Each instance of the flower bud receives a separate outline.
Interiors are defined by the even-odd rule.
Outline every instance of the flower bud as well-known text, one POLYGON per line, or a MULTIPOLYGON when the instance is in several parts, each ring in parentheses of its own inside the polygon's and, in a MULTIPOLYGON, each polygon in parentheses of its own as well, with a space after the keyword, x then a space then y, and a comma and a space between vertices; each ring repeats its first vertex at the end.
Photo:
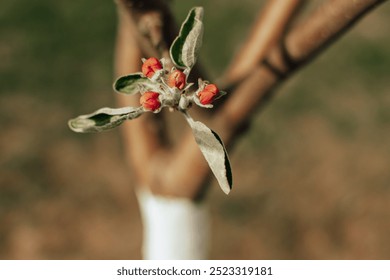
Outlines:
POLYGON ((167 82, 168 86, 172 88, 177 88, 181 90, 185 87, 186 77, 186 76, 182 71, 178 70, 174 70, 169 74, 167 82))
POLYGON ((147 110, 154 111, 160 108, 161 106, 161 104, 158 98, 159 96, 160 95, 156 92, 155 92, 150 91, 146 92, 141 96, 140 101, 141 105, 147 110))
POLYGON ((161 63, 157 58, 151 57, 144 62, 142 66, 142 72, 146 77, 151 78, 152 78, 157 71, 163 69, 163 67, 161 63))
POLYGON ((215 84, 210 84, 206 86, 205 87, 202 91, 201 90, 198 94, 199 100, 201 104, 206 105, 210 104, 213 102, 214 98, 219 92, 219 90, 215 84))

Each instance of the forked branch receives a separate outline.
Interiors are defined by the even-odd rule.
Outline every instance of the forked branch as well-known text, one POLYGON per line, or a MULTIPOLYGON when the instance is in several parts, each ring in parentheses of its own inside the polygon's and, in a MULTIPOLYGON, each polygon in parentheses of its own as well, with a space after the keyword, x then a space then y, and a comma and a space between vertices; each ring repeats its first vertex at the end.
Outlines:
MULTIPOLYGON (((256 56, 255 62, 242 67, 236 77, 249 73, 229 95, 228 99, 211 118, 212 127, 220 133, 224 141, 231 144, 240 135, 239 131, 242 126, 249 122, 253 114, 285 79, 292 75, 294 71, 312 59, 344 33, 359 19, 384 0, 329 0, 299 25, 286 34, 281 41, 279 36, 291 17, 298 1, 276 1, 285 3, 283 18, 279 18, 280 27, 273 31, 278 34, 269 37, 268 45, 259 47, 265 50, 255 50, 256 56), (267 62, 260 64, 263 60, 267 62)), ((190 132, 185 133, 174 150, 168 150, 161 145, 155 134, 156 129, 147 130, 151 123, 144 118, 139 126, 129 127, 125 134, 136 134, 143 135, 142 139, 130 137, 130 151, 129 156, 135 162, 140 161, 154 162, 151 167, 143 170, 139 169, 139 177, 143 178, 142 183, 147 185, 156 193, 171 196, 180 196, 193 198, 198 197, 208 177, 209 169, 190 132), (147 141, 141 146, 148 152, 142 153, 137 152, 141 147, 136 145, 144 140, 147 141)), ((147 25, 147 31, 141 29, 139 21, 132 31, 124 30, 120 32, 134 32, 127 37, 139 38, 131 42, 138 48, 138 54, 149 54, 164 53, 164 44, 168 46, 172 39, 164 30, 168 30, 173 24, 169 23, 170 27, 165 27, 165 22, 160 19, 160 28, 154 29, 147 25), (149 43, 145 44, 145 37, 141 34, 149 34, 149 43)), ((151 1, 119 0, 126 5, 126 12, 141 11, 141 15, 148 12, 148 5, 155 8, 163 14, 169 12, 166 8, 163 1, 151 1)), ((117 53, 117 69, 125 69, 118 66, 127 61, 139 65, 136 61, 127 60, 128 54, 125 50, 117 53)), ((245 55, 240 55, 244 61, 248 59, 245 55)), ((121 70, 117 70, 117 74, 123 74, 121 70)))

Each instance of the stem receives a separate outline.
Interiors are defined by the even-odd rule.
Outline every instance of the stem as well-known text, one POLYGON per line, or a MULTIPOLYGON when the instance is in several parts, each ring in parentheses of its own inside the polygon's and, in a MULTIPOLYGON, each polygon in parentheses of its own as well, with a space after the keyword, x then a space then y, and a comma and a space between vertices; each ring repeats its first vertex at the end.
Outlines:
POLYGON ((190 116, 187 110, 181 110, 180 112, 182 113, 187 121, 190 125, 191 127, 191 124, 195 123, 194 122, 193 118, 190 116))

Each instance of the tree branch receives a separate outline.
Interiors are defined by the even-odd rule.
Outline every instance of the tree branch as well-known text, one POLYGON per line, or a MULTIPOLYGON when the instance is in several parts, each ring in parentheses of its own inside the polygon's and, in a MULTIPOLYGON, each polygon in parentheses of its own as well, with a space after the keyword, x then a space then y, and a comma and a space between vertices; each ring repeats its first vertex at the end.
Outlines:
POLYGON ((303 66, 307 63, 332 43, 339 37, 346 32, 363 16, 384 0, 362 0, 358 1, 350 0, 328 0, 311 15, 299 25, 287 34, 284 41, 274 47, 266 58, 266 63, 259 65, 253 73, 237 87, 221 110, 215 117, 214 122, 218 124, 218 131, 225 136, 224 140, 228 142, 233 140, 238 137, 239 128, 248 121, 255 110, 264 104, 269 97, 273 89, 279 85, 287 78, 293 74, 298 68, 303 66))
POLYGON ((225 88, 239 81, 244 77, 264 59, 271 47, 277 43, 282 37, 285 32, 287 27, 295 15, 298 8, 302 4, 302 0, 270 0, 258 15, 258 17, 253 27, 249 37, 239 51, 230 64, 221 80, 218 84, 225 88))
MULTIPOLYGON (((150 175, 152 166, 150 162, 162 149, 160 138, 159 129, 160 124, 153 114, 146 114, 142 117, 123 124, 122 129, 124 140, 124 146, 127 158, 133 167, 139 185, 146 185, 150 183, 150 175)), ((138 72, 141 66, 141 50, 138 44, 138 32, 131 15, 124 10, 123 3, 118 2, 118 17, 119 17, 117 38, 115 54, 115 77, 122 76, 134 72, 138 72)), ((122 106, 139 106, 139 96, 131 96, 117 95, 117 101, 122 106)))

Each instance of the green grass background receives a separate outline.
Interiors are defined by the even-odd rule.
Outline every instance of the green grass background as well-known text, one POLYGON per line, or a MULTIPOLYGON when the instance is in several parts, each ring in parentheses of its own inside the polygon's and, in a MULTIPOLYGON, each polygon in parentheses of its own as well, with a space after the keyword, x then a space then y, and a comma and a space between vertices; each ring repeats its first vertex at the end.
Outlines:
MULTIPOLYGON (((233 192, 226 198, 214 181, 209 199, 213 228, 210 258, 222 259, 390 259, 390 81, 390 38, 387 30, 390 18, 390 5, 386 3, 366 17, 350 32, 312 63, 295 75, 279 89, 275 98, 255 119, 250 130, 238 143, 231 155, 235 184, 233 192)), ((130 171, 127 167, 118 130, 96 135, 80 135, 69 131, 66 123, 69 118, 106 106, 115 106, 112 89, 113 75, 112 61, 116 28, 115 6, 112 1, 37 1, 3 0, 0 7, 0 259, 127 259, 140 258, 141 224, 130 171)), ((205 6, 205 32, 201 61, 212 77, 218 78, 248 33, 251 23, 264 1, 245 0, 237 1, 172 1, 173 9, 180 23, 191 7, 197 5, 205 6)))

